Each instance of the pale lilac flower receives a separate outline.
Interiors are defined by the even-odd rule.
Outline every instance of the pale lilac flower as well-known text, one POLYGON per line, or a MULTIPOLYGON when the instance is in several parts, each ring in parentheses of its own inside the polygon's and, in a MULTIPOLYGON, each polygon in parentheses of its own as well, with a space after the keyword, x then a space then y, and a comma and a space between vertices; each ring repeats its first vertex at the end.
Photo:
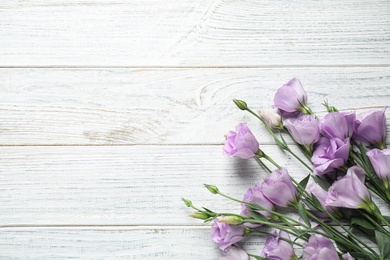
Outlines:
POLYGON ((236 131, 229 131, 226 137, 226 141, 223 150, 226 155, 227 155, 244 159, 254 158, 256 153, 259 149, 259 144, 258 142, 248 127, 246 123, 241 123, 236 126, 236 131))
POLYGON ((295 203, 297 198, 297 192, 296 188, 291 179, 286 169, 278 169, 269 174, 263 182, 260 187, 262 189, 264 196, 274 204, 283 207, 285 207, 292 203, 295 203))
POLYGON ((218 219, 215 219, 212 227, 211 228, 211 237, 212 239, 219 247, 223 251, 233 244, 238 242, 243 239, 245 231, 243 226, 239 225, 232 225, 228 224, 218 221, 218 219))
POLYGON ((282 124, 282 119, 280 115, 272 110, 261 109, 258 113, 260 117, 261 118, 262 118, 271 129, 280 128, 281 128, 282 124))
POLYGON ((385 143, 386 133, 386 119, 385 114, 386 108, 382 108, 384 109, 374 111, 370 111, 359 114, 357 116, 354 129, 354 133, 353 137, 355 140, 363 142, 366 145, 372 145, 382 149, 385 143))
MULTIPOLYGON (((316 183, 312 183, 307 186, 306 191, 312 194, 317 198, 321 205, 328 213, 332 214, 336 209, 336 208, 330 206, 325 203, 327 196, 328 193, 321 187, 316 183)), ((325 213, 317 212, 313 213, 318 217, 322 219, 327 219, 328 217, 325 213)))
POLYGON ((354 259, 350 254, 349 252, 346 253, 342 255, 343 260, 354 260, 354 259))
POLYGON ((283 123, 292 136, 295 141, 300 144, 306 146, 311 146, 315 143, 319 141, 320 137, 319 124, 319 120, 314 117, 316 116, 311 115, 307 115, 303 114, 296 118, 289 118, 285 119, 283 123))
MULTIPOLYGON (((249 188, 245 195, 244 196, 243 201, 253 203, 251 204, 256 204, 266 209, 270 210, 274 210, 274 205, 265 197, 261 188, 259 184, 256 184, 253 188, 249 188)), ((249 216, 248 209, 248 208, 245 204, 241 204, 241 215, 245 216, 249 216)), ((266 217, 270 217, 272 214, 269 212, 262 210, 255 210, 266 217)))
POLYGON ((326 137, 322 137, 318 143, 313 153, 311 160, 314 165, 314 174, 321 175, 332 171, 345 165, 346 161, 347 161, 349 156, 350 142, 349 138, 345 138, 344 140, 338 138, 334 138, 330 139, 326 137))
POLYGON ((335 138, 344 139, 347 137, 352 137, 356 116, 354 112, 333 112, 326 115, 320 122, 321 134, 329 138, 335 138))
POLYGON ((302 259, 305 260, 338 260, 339 258, 336 249, 333 244, 331 240, 325 237, 321 236, 322 235, 312 234, 309 239, 308 242, 304 243, 303 248, 303 252, 302 259))
POLYGON ((365 172, 358 166, 354 166, 349 168, 346 175, 340 179, 334 182, 328 190, 328 194, 325 202, 327 206, 350 208, 354 209, 361 208, 367 209, 367 206, 372 203, 371 200, 371 195, 368 190, 364 183, 364 176, 361 174, 365 172))
POLYGON ((380 150, 376 148, 375 148, 366 153, 366 154, 370 160, 373 167, 378 177, 387 183, 387 186, 390 180, 390 149, 386 149, 380 150))
POLYGON ((223 252, 223 256, 219 259, 222 260, 248 260, 250 259, 248 255, 242 248, 237 245, 233 245, 229 248, 228 248, 227 252, 223 252))
POLYGON ((292 244, 284 240, 283 240, 279 238, 284 238, 290 240, 290 236, 285 232, 280 230, 275 230, 274 232, 275 236, 268 236, 263 249, 261 253, 261 256, 272 260, 289 260, 293 258, 293 256, 295 256, 292 244))
POLYGON ((305 105, 307 101, 307 95, 300 82, 299 79, 293 78, 288 82, 277 90, 277 92, 275 95, 273 108, 278 108, 281 114, 285 116, 290 115, 297 115, 302 109, 302 105, 305 105))

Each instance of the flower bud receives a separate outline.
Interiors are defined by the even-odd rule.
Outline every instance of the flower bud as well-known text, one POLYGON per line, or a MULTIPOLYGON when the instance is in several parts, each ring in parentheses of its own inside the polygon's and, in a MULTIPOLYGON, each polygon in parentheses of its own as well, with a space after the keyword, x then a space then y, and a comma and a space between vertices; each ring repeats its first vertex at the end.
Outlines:
POLYGON ((191 201, 184 198, 182 198, 183 201, 187 207, 192 207, 192 202, 191 201))
POLYGON ((227 217, 223 217, 219 218, 219 222, 220 222, 232 225, 239 225, 243 223, 243 218, 242 218, 238 216, 225 216, 227 217))
POLYGON ((209 218, 210 216, 205 212, 195 212, 195 213, 188 215, 194 218, 200 219, 204 220, 209 218))
POLYGON ((283 128, 282 120, 282 117, 277 113, 272 110, 261 109, 258 113, 259 115, 271 129, 276 129, 274 128, 281 129, 283 128))
POLYGON ((247 108, 247 105, 245 101, 240 100, 236 99, 233 99, 233 101, 239 109, 244 110, 248 109, 247 108))
POLYGON ((219 191, 217 187, 213 185, 204 184, 204 185, 210 192, 214 194, 218 194, 219 191))

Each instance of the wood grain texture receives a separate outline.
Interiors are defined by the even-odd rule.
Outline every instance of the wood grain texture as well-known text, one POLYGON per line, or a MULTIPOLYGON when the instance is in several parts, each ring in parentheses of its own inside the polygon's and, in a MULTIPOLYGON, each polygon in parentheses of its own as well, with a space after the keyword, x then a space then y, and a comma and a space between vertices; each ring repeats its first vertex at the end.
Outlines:
MULTIPOLYGON (((222 155, 222 146, 116 146, 102 147, 78 146, 60 147, 46 146, 44 147, 0 147, 0 155, 0 202, 2 210, 0 216, 0 226, 39 225, 202 225, 202 222, 187 216, 194 211, 187 208, 181 200, 181 196, 193 200, 194 204, 208 207, 221 211, 240 211, 240 205, 212 194, 203 187, 203 183, 216 184, 222 191, 241 199, 247 189, 263 179, 267 173, 259 167, 255 161, 238 160, 222 155)), ((308 173, 293 159, 285 156, 274 146, 264 146, 263 150, 273 157, 282 165, 287 166, 295 177, 301 179, 308 173)))
MULTIPOLYGON (((0 229, 0 247, 2 250, 0 254, 2 259, 23 259, 27 257, 29 259, 168 259, 195 259, 193 260, 205 259, 216 260, 220 258, 219 250, 211 240, 209 229, 200 228, 192 229, 194 228, 167 229, 158 227, 148 230, 135 230, 124 228, 66 228, 12 228, 0 229)), ((251 237, 240 244, 250 252, 260 254, 265 239, 251 237)))
POLYGON ((321 104, 325 99, 340 109, 357 109, 375 106, 385 106, 390 104, 390 67, 360 68, 328 68, 232 69, 147 69, 143 68, 135 69, 0 69, 0 145, 9 145, 139 144, 219 144, 223 142, 223 134, 232 129, 241 121, 247 121, 262 143, 273 143, 268 135, 253 116, 237 109, 231 100, 237 98, 245 100, 255 110, 263 107, 270 108, 276 89, 293 77, 298 75, 308 93, 309 104, 319 115, 323 115, 325 109, 321 104))
MULTIPOLYGON (((240 205, 212 194, 203 187, 204 183, 216 185, 225 193, 237 198, 241 199, 249 187, 261 181, 268 173, 259 167, 255 161, 240 160, 221 155, 221 146, 138 146, 100 147, 82 146, 58 147, 46 146, 44 147, 1 147, 0 170, 0 202, 2 210, 0 216, 0 226, 69 225, 126 225, 130 226, 145 225, 202 225, 202 222, 188 217, 193 211, 185 207, 180 197, 191 199, 197 206, 205 206, 220 212, 240 212, 240 205)), ((263 150, 288 170, 298 181, 304 178, 308 173, 295 159, 284 155, 276 146, 266 145, 263 150)), ((387 207, 381 207, 386 215, 389 211, 387 207)))
POLYGON ((109 1, 93 0, 67 1, 57 0, 35 1, 9 1, 0 2, 0 66, 232 66, 307 65, 389 65, 390 41, 390 2, 386 0, 359 1, 353 0, 315 1, 277 1, 271 0, 261 1, 253 0, 231 1, 225 0, 203 1, 162 1, 157 0, 109 1))

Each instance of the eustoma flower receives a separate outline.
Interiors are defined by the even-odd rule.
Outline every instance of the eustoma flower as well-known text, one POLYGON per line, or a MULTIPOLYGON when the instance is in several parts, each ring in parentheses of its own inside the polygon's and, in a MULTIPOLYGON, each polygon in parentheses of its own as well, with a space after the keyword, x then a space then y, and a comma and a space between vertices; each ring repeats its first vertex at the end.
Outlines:
POLYGON ((270 201, 276 205, 283 207, 285 207, 296 202, 297 198, 297 190, 290 177, 286 169, 278 169, 269 174, 263 182, 260 187, 263 192, 264 196, 270 201))
POLYGON ((380 179, 382 179, 387 189, 389 187, 390 177, 390 149, 388 149, 380 150, 376 148, 372 150, 366 153, 366 154, 370 160, 373 167, 376 173, 380 179))
POLYGON ((307 109, 306 105, 307 99, 307 95, 300 82, 299 79, 293 78, 288 82, 277 90, 277 92, 275 95, 273 108, 278 108, 282 115, 287 116, 292 115, 296 115, 300 112, 305 112, 307 109))
POLYGON ((263 249, 261 253, 261 256, 272 260, 284 260, 297 259, 297 257, 295 256, 292 244, 280 238, 284 238, 290 241, 290 237, 286 232, 278 230, 275 230, 274 234, 276 235, 274 236, 269 236, 266 241, 263 249))
POLYGON ((302 259, 305 260, 335 260, 339 259, 337 252, 333 244, 330 239, 327 238, 320 235, 314 234, 312 235, 311 235, 308 241, 303 246, 303 254, 302 259))
MULTIPOLYGON (((256 204, 266 209, 270 210, 274 210, 274 207, 272 203, 265 197, 261 188, 259 184, 256 184, 253 188, 249 188, 244 197, 243 201, 253 203, 251 204, 256 204)), ((245 216, 249 216, 248 209, 248 207, 244 204, 242 204, 241 209, 241 215, 245 216)), ((264 210, 255 210, 259 213, 265 215, 263 216, 269 217, 273 214, 264 210)))
POLYGON ((346 175, 340 179, 334 182, 330 188, 329 188, 327 197, 325 203, 328 206, 340 207, 356 209, 361 208, 369 210, 372 203, 371 196, 367 188, 364 183, 364 171, 359 166, 354 166, 349 168, 346 175))
POLYGON ((329 138, 335 138, 344 139, 352 136, 356 118, 355 112, 333 112, 326 115, 320 122, 321 134, 329 138))
POLYGON ((212 227, 211 230, 212 235, 211 236, 212 240, 218 245, 221 250, 225 250, 235 243, 236 243, 243 239, 245 233, 245 229, 243 226, 237 225, 232 225, 228 224, 218 221, 218 219, 215 219, 212 227))
POLYGON ((311 149, 313 144, 319 141, 320 137, 319 124, 319 120, 314 117, 316 116, 310 115, 302 115, 296 118, 290 118, 286 119, 283 123, 290 133, 295 141, 300 144, 306 146, 311 149))
POLYGON ((354 133, 353 137, 355 140, 362 141, 366 145, 372 145, 378 148, 384 148, 385 144, 386 132, 386 119, 385 114, 386 108, 375 111, 370 111, 362 113, 357 115, 356 124, 355 122, 354 133))
POLYGON ((337 138, 332 138, 330 139, 326 137, 322 137, 318 143, 313 153, 311 160, 314 165, 314 174, 321 175, 330 172, 338 168, 343 167, 347 160, 349 156, 350 142, 349 138, 345 138, 344 140, 337 138))
POLYGON ((247 159, 255 157, 256 153, 259 149, 259 144, 258 142, 248 127, 246 123, 241 123, 236 126, 236 131, 229 131, 226 137, 226 140, 223 151, 227 155, 244 159, 247 159))

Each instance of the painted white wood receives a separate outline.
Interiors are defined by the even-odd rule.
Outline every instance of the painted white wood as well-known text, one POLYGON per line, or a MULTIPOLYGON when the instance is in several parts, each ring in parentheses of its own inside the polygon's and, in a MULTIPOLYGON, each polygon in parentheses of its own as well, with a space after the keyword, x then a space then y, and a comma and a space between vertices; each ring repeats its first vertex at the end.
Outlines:
MULTIPOLYGON (((217 260, 220 256, 220 252, 210 238, 210 232, 208 228, 183 228, 167 229, 163 227, 157 227, 151 230, 119 228, 104 228, 89 227, 85 228, 6 228, 0 229, 0 238, 1 258, 6 259, 67 259, 71 258, 82 259, 176 259, 213 259, 217 260)), ((260 254, 262 248, 264 244, 265 238, 251 237, 241 243, 244 248, 252 253, 260 254)))
MULTIPOLYGON (((40 147, 28 146, 26 147, 0 147, 0 201, 1 207, 0 226, 31 225, 156 225, 202 225, 201 221, 193 219, 187 215, 194 211, 186 207, 180 197, 190 199, 198 206, 204 206, 220 212, 240 212, 240 205, 212 194, 203 185, 204 183, 216 185, 224 192, 240 200, 248 188, 261 181, 267 174, 254 160, 250 161, 235 159, 222 155, 222 146, 91 146, 70 146, 62 147, 46 146, 40 147)), ((263 150, 281 164, 290 169, 291 174, 300 180, 308 173, 292 158, 283 156, 282 152, 274 146, 263 146, 263 150)))
POLYGON ((243 99, 256 111, 261 107, 270 108, 276 89, 293 77, 299 77, 308 93, 309 105, 321 116, 326 109, 321 105, 324 100, 341 109, 355 109, 389 105, 390 95, 390 67, 369 67, 350 68, 338 67, 336 68, 273 68, 253 69, 246 68, 180 69, 28 69, 0 69, 0 145, 107 144, 221 144, 224 139, 223 135, 243 121, 249 122, 250 126, 262 143, 273 143, 256 118, 236 108, 231 100, 235 98, 243 99))
POLYGON ((390 2, 386 0, 357 1, 353 0, 313 1, 306 0, 296 1, 253 0, 231 1, 224 0, 202 1, 183 0, 179 1, 140 0, 124 1, 113 0, 109 1, 96 0, 78 1, 49 0, 41 1, 15 1, 8 0, 0 2, 0 66, 233 66, 306 65, 369 65, 389 64, 390 2))

